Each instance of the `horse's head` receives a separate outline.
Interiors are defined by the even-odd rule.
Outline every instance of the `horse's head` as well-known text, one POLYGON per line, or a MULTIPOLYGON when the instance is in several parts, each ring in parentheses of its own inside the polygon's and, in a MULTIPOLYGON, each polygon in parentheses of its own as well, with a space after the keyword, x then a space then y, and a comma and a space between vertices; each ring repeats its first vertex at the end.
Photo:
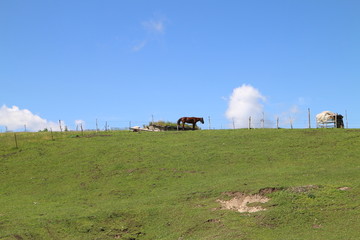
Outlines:
POLYGON ((204 123, 204 119, 202 118, 200 118, 200 121, 203 125, 204 123))

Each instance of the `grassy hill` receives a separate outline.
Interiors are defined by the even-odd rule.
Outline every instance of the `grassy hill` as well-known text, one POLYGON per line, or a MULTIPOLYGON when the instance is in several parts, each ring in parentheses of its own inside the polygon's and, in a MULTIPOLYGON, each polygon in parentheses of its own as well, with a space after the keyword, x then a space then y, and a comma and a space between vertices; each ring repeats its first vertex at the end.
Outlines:
POLYGON ((177 239, 245 239, 249 240, 270 239, 359 239, 360 209, 360 131, 349 129, 313 129, 291 130, 263 129, 243 130, 188 131, 184 132, 131 132, 73 133, 54 133, 53 139, 50 132, 36 133, 17 133, 18 148, 17 149, 13 133, 0 133, 0 239, 177 239), (253 203, 248 205, 261 206, 267 210, 253 213, 244 213, 222 209, 218 200, 229 200, 237 194, 260 194, 271 199, 266 203, 253 203))

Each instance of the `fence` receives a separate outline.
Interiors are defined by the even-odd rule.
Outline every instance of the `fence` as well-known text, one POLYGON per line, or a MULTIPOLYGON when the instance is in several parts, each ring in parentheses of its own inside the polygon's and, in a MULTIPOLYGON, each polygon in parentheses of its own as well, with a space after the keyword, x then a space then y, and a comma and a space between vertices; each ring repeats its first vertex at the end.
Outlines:
MULTIPOLYGON (((281 129, 279 128, 288 129, 296 129, 313 128, 317 128, 317 125, 315 119, 310 118, 310 122, 307 118, 302 119, 288 118, 283 118, 278 117, 271 119, 256 119, 252 117, 248 118, 244 121, 235 120, 229 121, 222 119, 217 118, 213 118, 209 117, 204 117, 205 123, 201 125, 198 121, 197 126, 204 130, 210 130, 233 129, 237 129, 241 128, 252 129, 268 128, 281 129)), ((123 121, 112 121, 98 120, 98 125, 94 127, 87 127, 86 130, 96 130, 100 131, 117 130, 128 130, 132 127, 137 126, 142 127, 147 126, 152 122, 147 120, 123 121)), ((352 128, 360 128, 360 124, 356 125, 351 125, 352 128)), ((345 128, 348 128, 347 124, 345 124, 345 128)), ((78 126, 77 129, 81 129, 78 126)), ((74 129, 76 130, 76 126, 74 129)))
MULTIPOLYGON (((228 120, 221 118, 214 118, 210 116, 204 117, 205 124, 198 123, 197 126, 204 130, 212 129, 231 129, 246 128, 250 129, 269 128, 282 128, 291 129, 295 128, 299 129, 304 128, 317 128, 318 126, 315 120, 315 116, 311 117, 309 109, 308 116, 284 117, 277 117, 269 118, 261 117, 255 118, 251 116, 242 120, 235 120, 237 119, 228 120)), ((103 131, 128 130, 132 127, 137 126, 141 127, 149 125, 152 122, 148 120, 111 120, 109 121, 101 119, 96 119, 91 123, 89 122, 65 126, 63 125, 63 121, 59 121, 59 129, 46 129, 49 131, 88 131, 86 130, 103 131)), ((360 128, 360 122, 356 123, 351 122, 350 126, 346 115, 344 119, 344 124, 345 128, 360 128)), ((9 131, 5 126, 0 126, 0 133, 9 131)), ((16 130, 23 132, 29 131, 24 123, 24 127, 16 130)), ((152 121, 158 121, 153 116, 152 117, 152 121)))

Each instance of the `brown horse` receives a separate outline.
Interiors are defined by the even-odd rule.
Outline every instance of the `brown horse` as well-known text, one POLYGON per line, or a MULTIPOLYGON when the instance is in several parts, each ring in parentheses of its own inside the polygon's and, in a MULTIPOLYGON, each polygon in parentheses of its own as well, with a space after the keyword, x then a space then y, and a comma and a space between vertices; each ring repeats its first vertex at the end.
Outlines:
POLYGON ((179 127, 181 122, 182 122, 182 128, 184 131, 184 127, 185 123, 192 123, 193 125, 193 130, 195 130, 196 123, 199 121, 203 124, 204 124, 204 122, 203 118, 191 117, 184 117, 180 118, 177 122, 178 127, 179 127))

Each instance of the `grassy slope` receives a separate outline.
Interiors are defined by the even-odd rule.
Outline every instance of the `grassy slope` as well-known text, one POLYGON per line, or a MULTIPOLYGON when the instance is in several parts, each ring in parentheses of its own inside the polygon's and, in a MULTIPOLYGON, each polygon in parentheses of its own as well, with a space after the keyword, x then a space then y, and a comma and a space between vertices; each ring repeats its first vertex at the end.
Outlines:
POLYGON ((360 222, 360 190, 359 186, 360 154, 360 130, 328 129, 287 130, 261 129, 255 130, 229 130, 182 132, 143 133, 120 132, 76 137, 75 133, 56 133, 52 142, 50 133, 18 133, 19 150, 14 148, 13 134, 0 134, 0 239, 257 239, 358 239, 358 226, 360 222), (266 202, 267 211, 249 214, 220 210, 216 199, 227 198, 221 193, 229 191, 255 193, 265 187, 275 187, 283 190, 268 194, 272 201, 266 202), (301 192, 293 191, 289 188, 314 184, 319 187, 301 192), (337 188, 346 186, 351 189, 342 192, 337 188))

